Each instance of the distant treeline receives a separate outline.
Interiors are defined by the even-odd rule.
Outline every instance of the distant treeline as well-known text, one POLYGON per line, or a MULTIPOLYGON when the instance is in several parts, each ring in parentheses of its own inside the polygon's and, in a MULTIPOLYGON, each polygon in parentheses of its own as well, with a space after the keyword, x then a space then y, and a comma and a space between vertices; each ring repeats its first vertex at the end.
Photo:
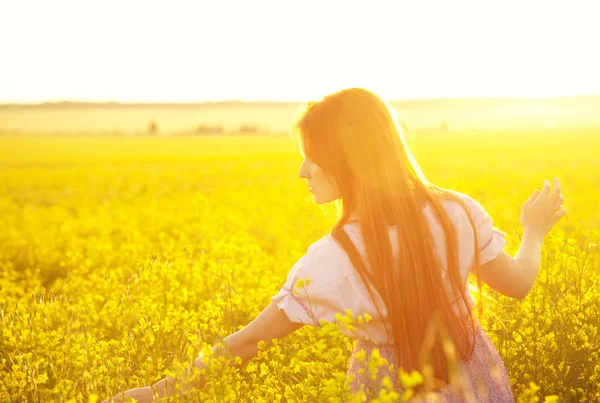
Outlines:
MULTIPOLYGON (((234 132, 238 134, 267 134, 270 132, 265 129, 261 129, 258 125, 248 124, 244 124, 239 127, 237 131, 226 130, 224 124, 217 125, 199 124, 195 129, 189 132, 180 134, 194 134, 198 135, 215 134, 222 134, 234 132)), ((160 134, 160 130, 157 121, 151 121, 148 126, 148 135, 156 135, 160 134)))
MULTIPOLYGON (((304 104, 300 102, 256 102, 234 101, 191 103, 137 103, 60 101, 38 104, 0 105, 0 131, 7 133, 34 133, 57 134, 67 133, 106 135, 193 135, 239 133, 288 133, 304 104)), ((600 127, 600 95, 550 98, 485 98, 410 100, 389 102, 410 130, 430 130, 454 132, 475 131, 518 131, 522 130, 591 129, 600 127)))

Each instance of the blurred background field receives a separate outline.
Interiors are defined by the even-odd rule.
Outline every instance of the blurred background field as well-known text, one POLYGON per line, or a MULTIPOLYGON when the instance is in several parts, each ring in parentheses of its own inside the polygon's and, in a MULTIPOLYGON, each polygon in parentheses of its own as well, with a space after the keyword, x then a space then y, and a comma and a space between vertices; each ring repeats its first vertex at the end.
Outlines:
MULTIPOLYGON (((251 134, 275 134, 288 132, 291 122, 304 105, 299 102, 260 102, 222 101, 221 102, 183 103, 53 102, 34 104, 0 104, 0 133, 49 134, 58 135, 73 134, 118 135, 128 136, 144 134, 163 135, 193 135, 234 133, 251 134)), ((390 105, 398 112, 413 130, 436 130, 454 132, 494 131, 509 135, 531 130, 548 129, 588 130, 600 127, 600 95, 581 95, 549 98, 514 98, 502 97, 419 99, 390 101, 390 105)))
MULTIPOLYGON (((112 392, 148 384, 163 377, 172 366, 248 323, 279 289, 293 263, 332 226, 331 212, 313 204, 305 182, 296 176, 302 159, 292 138, 284 135, 236 134, 217 136, 48 136, 22 131, 19 136, 7 131, 0 141, 0 402, 87 400, 88 396, 108 397, 112 392)), ((539 128, 519 131, 415 129, 409 142, 426 175, 435 184, 470 194, 491 213, 496 227, 508 233, 507 251, 515 253, 520 241, 520 206, 545 178, 560 177, 568 215, 546 239, 540 275, 533 291, 522 301, 507 299, 484 287, 484 326, 499 349, 519 401, 528 401, 536 383, 538 396, 557 395, 564 401, 598 401, 600 397, 600 274, 597 249, 600 233, 600 129, 539 128)), ((192 397, 198 401, 334 401, 342 395, 342 380, 353 344, 336 332, 324 335, 306 326, 241 369, 225 374, 192 397)))

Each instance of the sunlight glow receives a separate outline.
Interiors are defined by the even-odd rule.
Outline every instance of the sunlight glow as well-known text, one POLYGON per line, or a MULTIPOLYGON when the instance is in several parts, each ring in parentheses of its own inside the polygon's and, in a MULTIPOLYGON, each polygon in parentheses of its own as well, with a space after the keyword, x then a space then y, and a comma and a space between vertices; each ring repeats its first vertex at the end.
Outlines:
POLYGON ((593 3, 505 2, 425 2, 403 1, 367 3, 299 1, 295 2, 254 1, 182 2, 105 1, 101 2, 61 1, 40 1, 3 2, 0 12, 4 17, 0 29, 4 61, 0 73, 0 102, 60 100, 131 101, 276 100, 304 100, 349 86, 369 87, 389 99, 442 98, 447 97, 551 96, 600 93, 600 59, 595 57, 596 40, 600 35, 593 3))

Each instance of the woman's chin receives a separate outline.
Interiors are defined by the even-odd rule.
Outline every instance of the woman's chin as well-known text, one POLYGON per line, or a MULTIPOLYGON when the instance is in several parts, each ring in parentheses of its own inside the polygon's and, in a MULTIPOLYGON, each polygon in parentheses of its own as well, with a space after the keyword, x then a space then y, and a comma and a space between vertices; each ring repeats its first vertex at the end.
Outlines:
POLYGON ((331 202, 335 200, 336 199, 330 198, 326 198, 320 197, 316 195, 312 195, 314 196, 314 202, 319 205, 326 204, 331 202))

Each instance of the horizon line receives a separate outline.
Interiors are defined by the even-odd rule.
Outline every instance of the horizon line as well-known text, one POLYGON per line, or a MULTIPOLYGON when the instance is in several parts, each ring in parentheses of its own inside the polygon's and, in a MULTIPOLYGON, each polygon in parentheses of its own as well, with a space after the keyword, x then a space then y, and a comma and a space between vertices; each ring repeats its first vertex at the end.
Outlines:
MULTIPOLYGON (((58 100, 30 101, 16 101, 0 100, 0 106, 37 106, 63 104, 109 104, 132 105, 184 105, 217 104, 267 103, 288 104, 300 104, 308 102, 310 100, 284 100, 262 99, 222 99, 187 101, 173 101, 175 100, 163 101, 158 100, 150 101, 130 101, 108 100, 87 100, 65 99, 58 100)), ((600 93, 594 93, 592 94, 558 95, 548 96, 480 96, 454 97, 416 98, 406 98, 388 99, 381 97, 387 102, 435 101, 443 100, 447 101, 458 100, 506 100, 510 99, 529 100, 534 99, 538 100, 543 99, 575 98, 600 97, 600 93)))

